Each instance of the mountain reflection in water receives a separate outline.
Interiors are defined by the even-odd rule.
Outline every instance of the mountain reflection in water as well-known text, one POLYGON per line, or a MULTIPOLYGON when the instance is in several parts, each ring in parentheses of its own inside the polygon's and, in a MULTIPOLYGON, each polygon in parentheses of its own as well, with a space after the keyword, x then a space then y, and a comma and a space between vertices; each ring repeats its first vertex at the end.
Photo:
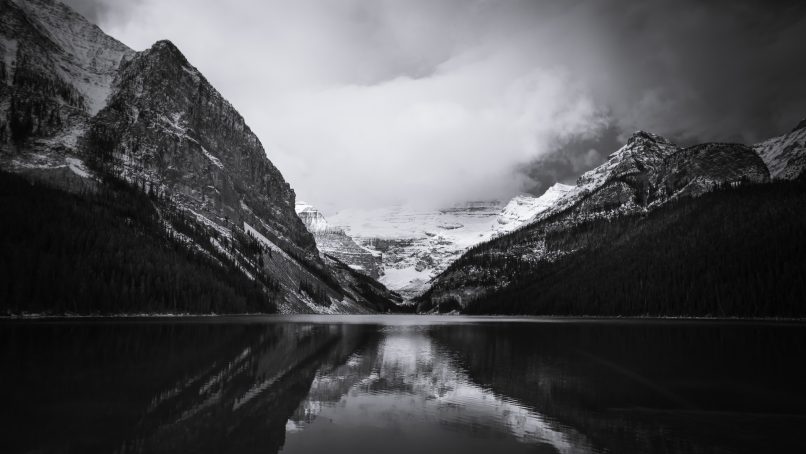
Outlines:
POLYGON ((318 318, 271 317, 107 322, 4 322, 0 324, 1 398, 7 404, 2 412, 1 452, 378 452, 713 452, 806 451, 806 444, 798 436, 806 426, 806 366, 806 331, 802 324, 714 322, 486 320, 418 317, 318 318))
POLYGON ((354 354, 343 364, 331 369, 320 370, 314 379, 309 394, 288 422, 289 434, 284 452, 309 452, 333 446, 334 440, 347 451, 354 449, 380 449, 386 451, 430 450, 438 442, 446 448, 484 452, 493 445, 486 442, 491 439, 498 445, 506 445, 511 450, 525 448, 515 443, 549 445, 561 453, 591 451, 585 438, 572 429, 550 420, 514 400, 499 395, 474 383, 448 350, 433 341, 427 329, 417 326, 388 326, 381 329, 382 339, 354 354), (408 446, 402 447, 399 440, 390 445, 396 439, 404 441, 408 446))

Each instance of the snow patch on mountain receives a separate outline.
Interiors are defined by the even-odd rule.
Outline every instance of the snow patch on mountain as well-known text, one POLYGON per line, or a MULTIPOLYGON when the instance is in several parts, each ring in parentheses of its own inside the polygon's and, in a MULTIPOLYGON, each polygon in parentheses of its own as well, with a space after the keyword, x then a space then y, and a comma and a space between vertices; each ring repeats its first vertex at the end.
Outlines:
POLYGON ((340 226, 362 246, 382 258, 383 274, 378 281, 407 297, 416 296, 426 289, 430 280, 442 271, 466 249, 493 237, 502 206, 499 201, 487 202, 470 202, 447 208, 431 210, 402 205, 370 210, 343 210, 330 218, 331 224, 340 226))
POLYGON ((533 220, 538 215, 556 205, 558 201, 570 193, 575 190, 575 186, 556 183, 547 190, 544 194, 539 197, 535 197, 527 194, 519 195, 514 198, 507 204, 499 215, 497 221, 500 227, 496 228, 496 232, 504 232, 513 230, 533 220))
POLYGON ((201 149, 202 153, 217 167, 223 170, 224 166, 220 160, 214 156, 206 149, 202 146, 201 149))

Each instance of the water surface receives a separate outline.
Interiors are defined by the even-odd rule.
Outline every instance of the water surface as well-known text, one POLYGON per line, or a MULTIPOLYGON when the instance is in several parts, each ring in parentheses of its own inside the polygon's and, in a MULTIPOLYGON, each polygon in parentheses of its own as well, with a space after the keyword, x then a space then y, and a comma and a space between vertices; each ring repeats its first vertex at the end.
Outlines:
POLYGON ((542 452, 551 453, 630 452, 805 452, 806 408, 806 325, 788 322, 589 320, 391 316, 367 317, 335 317, 321 316, 0 322, 0 402, 0 452, 218 452, 349 453, 365 452, 436 453, 542 452))

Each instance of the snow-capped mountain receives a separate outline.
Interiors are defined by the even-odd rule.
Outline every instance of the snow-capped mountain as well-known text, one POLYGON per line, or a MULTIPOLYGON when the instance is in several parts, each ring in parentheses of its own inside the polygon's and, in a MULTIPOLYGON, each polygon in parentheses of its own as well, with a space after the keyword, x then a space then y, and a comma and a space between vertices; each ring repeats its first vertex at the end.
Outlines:
MULTIPOLYGON (((335 271, 320 256, 313 237, 295 212, 295 193, 267 157, 262 145, 243 118, 169 40, 137 53, 114 39, 63 4, 49 0, 0 0, 0 78, 3 88, 0 94, 0 167, 77 192, 92 190, 112 179, 126 182, 161 200, 158 210, 178 210, 208 236, 201 242, 176 233, 188 246, 224 265, 242 271, 251 280, 264 273, 279 284, 274 298, 284 312, 345 312, 387 310, 370 303, 348 282, 338 282, 343 270, 335 271), (260 264, 249 251, 255 241, 263 255, 260 264)), ((165 228, 173 232, 176 228, 167 221, 165 228)))
POLYGON ((329 225, 323 214, 317 209, 308 203, 301 201, 297 201, 295 207, 296 212, 305 225, 309 232, 313 233, 326 231, 330 229, 329 225))
MULTIPOLYGON (((332 218, 334 223, 340 225, 364 247, 382 254, 383 274, 380 279, 384 284, 408 297, 416 297, 428 288, 432 279, 447 269, 449 265, 471 247, 517 230, 526 225, 560 215, 564 223, 570 225, 587 220, 647 211, 677 197, 699 195, 721 184, 743 181, 764 182, 770 178, 766 167, 751 148, 736 144, 706 144, 683 149, 662 137, 639 130, 602 165, 583 174, 574 185, 555 184, 539 197, 518 195, 501 208, 501 203, 473 203, 444 210, 419 210, 401 207, 370 211, 343 211, 332 218)), ((523 253, 535 260, 541 260, 547 252, 538 244, 523 253)))
POLYGON ((696 196, 721 184, 744 181, 759 183, 769 181, 769 171, 751 148, 738 144, 709 143, 686 148, 679 147, 662 137, 639 130, 631 136, 623 147, 610 155, 605 163, 583 174, 574 187, 564 187, 561 193, 552 195, 549 204, 532 218, 531 222, 543 220, 561 213, 575 222, 598 217, 607 217, 645 211, 680 196, 696 196))
POLYGON ((515 272, 507 258, 517 259, 518 267, 532 268, 540 263, 549 263, 580 250, 579 240, 559 245, 555 239, 579 225, 600 219, 616 219, 631 215, 643 215, 681 198, 700 196, 719 187, 769 182, 771 173, 789 178, 800 174, 803 154, 802 129, 797 129, 790 134, 760 144, 752 148, 741 144, 709 143, 682 148, 659 136, 641 131, 635 133, 622 148, 610 155, 608 161, 582 175, 573 187, 564 186, 552 188, 539 199, 517 198, 504 210, 508 219, 528 219, 521 230, 513 229, 487 243, 471 249, 436 278, 421 302, 421 310, 431 310, 448 300, 465 307, 479 297, 500 292, 514 284, 515 272), (532 209, 541 198, 544 203, 532 214, 532 209), (521 216, 519 210, 525 206, 526 215, 521 216), (772 163, 769 171, 765 161, 772 163))
POLYGON ((363 247, 382 258, 382 274, 379 280, 388 287, 407 297, 416 296, 426 289, 430 280, 444 269, 466 249, 495 235, 502 206, 498 201, 490 202, 471 202, 443 209, 420 209, 409 206, 400 206, 371 210, 344 210, 331 217, 330 223, 341 227, 363 247))

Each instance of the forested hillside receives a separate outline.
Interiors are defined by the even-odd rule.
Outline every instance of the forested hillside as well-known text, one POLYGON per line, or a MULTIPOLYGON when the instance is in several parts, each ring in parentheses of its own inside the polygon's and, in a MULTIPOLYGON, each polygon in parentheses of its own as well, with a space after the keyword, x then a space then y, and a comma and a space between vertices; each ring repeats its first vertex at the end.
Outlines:
POLYGON ((231 266, 225 266, 226 259, 215 247, 201 248, 196 245, 211 243, 199 226, 180 213, 162 210, 164 220, 154 206, 159 200, 119 181, 112 181, 79 195, 33 183, 20 176, 0 171, 0 204, 3 208, 3 221, 0 226, 0 313, 102 313, 186 312, 191 313, 276 312, 277 285, 264 273, 257 272, 262 252, 256 241, 243 247, 254 250, 252 275, 265 285, 253 281, 231 266), (193 238, 195 245, 189 245, 185 238, 193 238))
MULTIPOLYGON (((476 299, 461 301, 450 297, 434 298, 432 292, 449 293, 435 285, 419 302, 419 311, 437 310, 443 312, 453 310, 477 314, 501 313, 514 314, 661 316, 762 316, 801 317, 806 315, 806 305, 802 298, 806 290, 806 183, 802 177, 799 181, 722 188, 698 198, 682 198, 647 214, 596 220, 547 234, 545 247, 549 251, 573 251, 552 260, 534 262, 518 254, 498 253, 507 249, 501 242, 519 243, 519 236, 528 236, 530 228, 476 248, 451 266, 455 269, 505 269, 512 277, 510 283, 499 291, 482 293, 476 299)), ((494 286, 495 282, 474 282, 469 285, 494 286)), ((484 274, 476 274, 475 280, 484 280, 484 274)))

